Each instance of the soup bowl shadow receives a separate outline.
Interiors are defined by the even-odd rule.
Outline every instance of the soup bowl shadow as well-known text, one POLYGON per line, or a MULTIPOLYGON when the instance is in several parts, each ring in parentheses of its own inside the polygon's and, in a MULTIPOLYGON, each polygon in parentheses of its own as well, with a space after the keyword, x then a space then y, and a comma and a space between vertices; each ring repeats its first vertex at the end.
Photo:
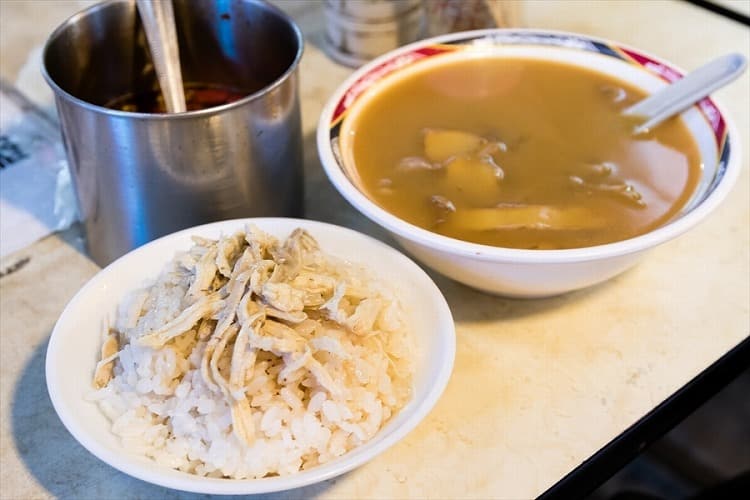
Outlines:
MULTIPOLYGON (((532 30, 481 30, 452 34, 423 40, 388 53, 362 67, 340 86, 325 105, 318 124, 317 137, 318 152, 326 174, 339 193, 360 212, 389 232, 403 248, 423 264, 450 278, 481 291, 509 297, 530 298, 553 296, 601 283, 619 274, 636 264, 648 250, 675 238, 705 219, 727 196, 736 180, 740 169, 740 155, 736 129, 720 105, 708 97, 682 114, 681 118, 697 147, 702 167, 696 188, 684 207, 666 223, 644 234, 619 241, 594 246, 556 250, 531 250, 490 246, 451 238, 414 225, 384 209, 366 194, 344 137, 347 120, 360 99, 371 97, 401 77, 408 76, 415 67, 489 55, 496 57, 534 58, 578 66, 624 82, 649 94, 680 78, 684 72, 667 62, 637 49, 610 41, 572 33, 532 30)), ((398 119, 398 107, 392 105, 394 122, 398 119)))

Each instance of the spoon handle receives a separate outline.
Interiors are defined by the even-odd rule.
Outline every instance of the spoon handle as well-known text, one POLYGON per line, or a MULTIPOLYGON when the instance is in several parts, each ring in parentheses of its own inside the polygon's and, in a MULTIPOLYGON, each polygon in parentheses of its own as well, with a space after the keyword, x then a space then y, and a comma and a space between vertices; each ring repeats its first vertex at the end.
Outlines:
POLYGON ((137 6, 141 18, 159 83, 165 102, 167 113, 177 113, 186 111, 186 105, 179 56, 179 50, 174 19, 172 0, 137 0, 137 6))
POLYGON ((741 54, 733 53, 718 58, 690 73, 668 86, 660 90, 623 111, 625 115, 643 116, 646 121, 635 128, 635 133, 647 131, 668 118, 686 109, 715 90, 729 83, 738 77, 743 71, 747 62, 741 54))

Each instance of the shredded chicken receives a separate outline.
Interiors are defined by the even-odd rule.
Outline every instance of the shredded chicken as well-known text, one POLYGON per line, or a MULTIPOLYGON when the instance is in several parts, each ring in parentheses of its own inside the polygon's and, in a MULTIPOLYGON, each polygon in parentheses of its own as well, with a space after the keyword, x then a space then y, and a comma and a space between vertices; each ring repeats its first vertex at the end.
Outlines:
POLYGON ((207 317, 211 317, 222 309, 226 303, 216 295, 203 297, 186 309, 177 317, 163 326, 162 328, 141 337, 136 340, 138 344, 154 347, 158 347, 162 346, 171 339, 188 331, 200 320, 207 317))
POLYGON ((93 384, 95 388, 102 388, 106 386, 112 378, 114 361, 119 351, 119 344, 117 332, 110 330, 101 348, 101 360, 96 366, 93 384))
POLYGON ((217 267, 215 262, 217 254, 216 248, 210 248, 195 264, 194 268, 195 274, 195 278, 188 292, 188 296, 195 298, 205 295, 210 286, 213 281, 217 271, 217 267))
MULTIPOLYGON (((342 389, 320 359, 347 360, 348 356, 340 341, 328 334, 335 329, 356 336, 365 336, 389 327, 389 310, 395 305, 392 299, 375 294, 358 279, 353 278, 322 252, 316 240, 304 230, 298 228, 282 243, 251 225, 246 231, 216 240, 194 238, 195 247, 175 260, 176 266, 189 282, 179 313, 167 322, 150 328, 135 323, 145 317, 140 308, 154 307, 159 298, 140 299, 133 307, 133 329, 126 341, 154 349, 160 349, 176 343, 188 344, 200 354, 196 366, 205 385, 225 397, 230 405, 234 434, 248 445, 254 441, 255 428, 251 398, 246 389, 256 373, 256 365, 271 355, 283 359, 284 365, 276 376, 280 385, 293 380, 340 398, 342 389)), ((96 387, 105 387, 112 377, 113 362, 120 348, 116 334, 111 334, 103 346, 94 379, 96 387)))

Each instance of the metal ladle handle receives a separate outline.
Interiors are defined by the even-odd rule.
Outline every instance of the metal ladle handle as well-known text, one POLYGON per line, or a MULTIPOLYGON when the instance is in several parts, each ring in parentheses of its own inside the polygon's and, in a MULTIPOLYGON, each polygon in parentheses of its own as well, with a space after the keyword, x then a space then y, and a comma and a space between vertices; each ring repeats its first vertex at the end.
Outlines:
POLYGON ((187 111, 180 64, 178 44, 173 9, 172 0, 137 0, 137 6, 149 46, 155 69, 165 104, 168 113, 178 113, 187 111))

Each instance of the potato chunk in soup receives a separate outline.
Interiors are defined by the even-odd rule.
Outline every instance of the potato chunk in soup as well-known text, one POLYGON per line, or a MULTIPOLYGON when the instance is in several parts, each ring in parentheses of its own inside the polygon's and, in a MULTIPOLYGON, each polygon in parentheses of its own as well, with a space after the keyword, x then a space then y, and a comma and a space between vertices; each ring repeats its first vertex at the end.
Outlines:
POLYGON ((452 130, 444 130, 428 129, 424 131, 424 152, 427 159, 433 162, 442 162, 456 156, 473 152, 477 150, 482 144, 483 139, 477 135, 465 132, 452 130))

